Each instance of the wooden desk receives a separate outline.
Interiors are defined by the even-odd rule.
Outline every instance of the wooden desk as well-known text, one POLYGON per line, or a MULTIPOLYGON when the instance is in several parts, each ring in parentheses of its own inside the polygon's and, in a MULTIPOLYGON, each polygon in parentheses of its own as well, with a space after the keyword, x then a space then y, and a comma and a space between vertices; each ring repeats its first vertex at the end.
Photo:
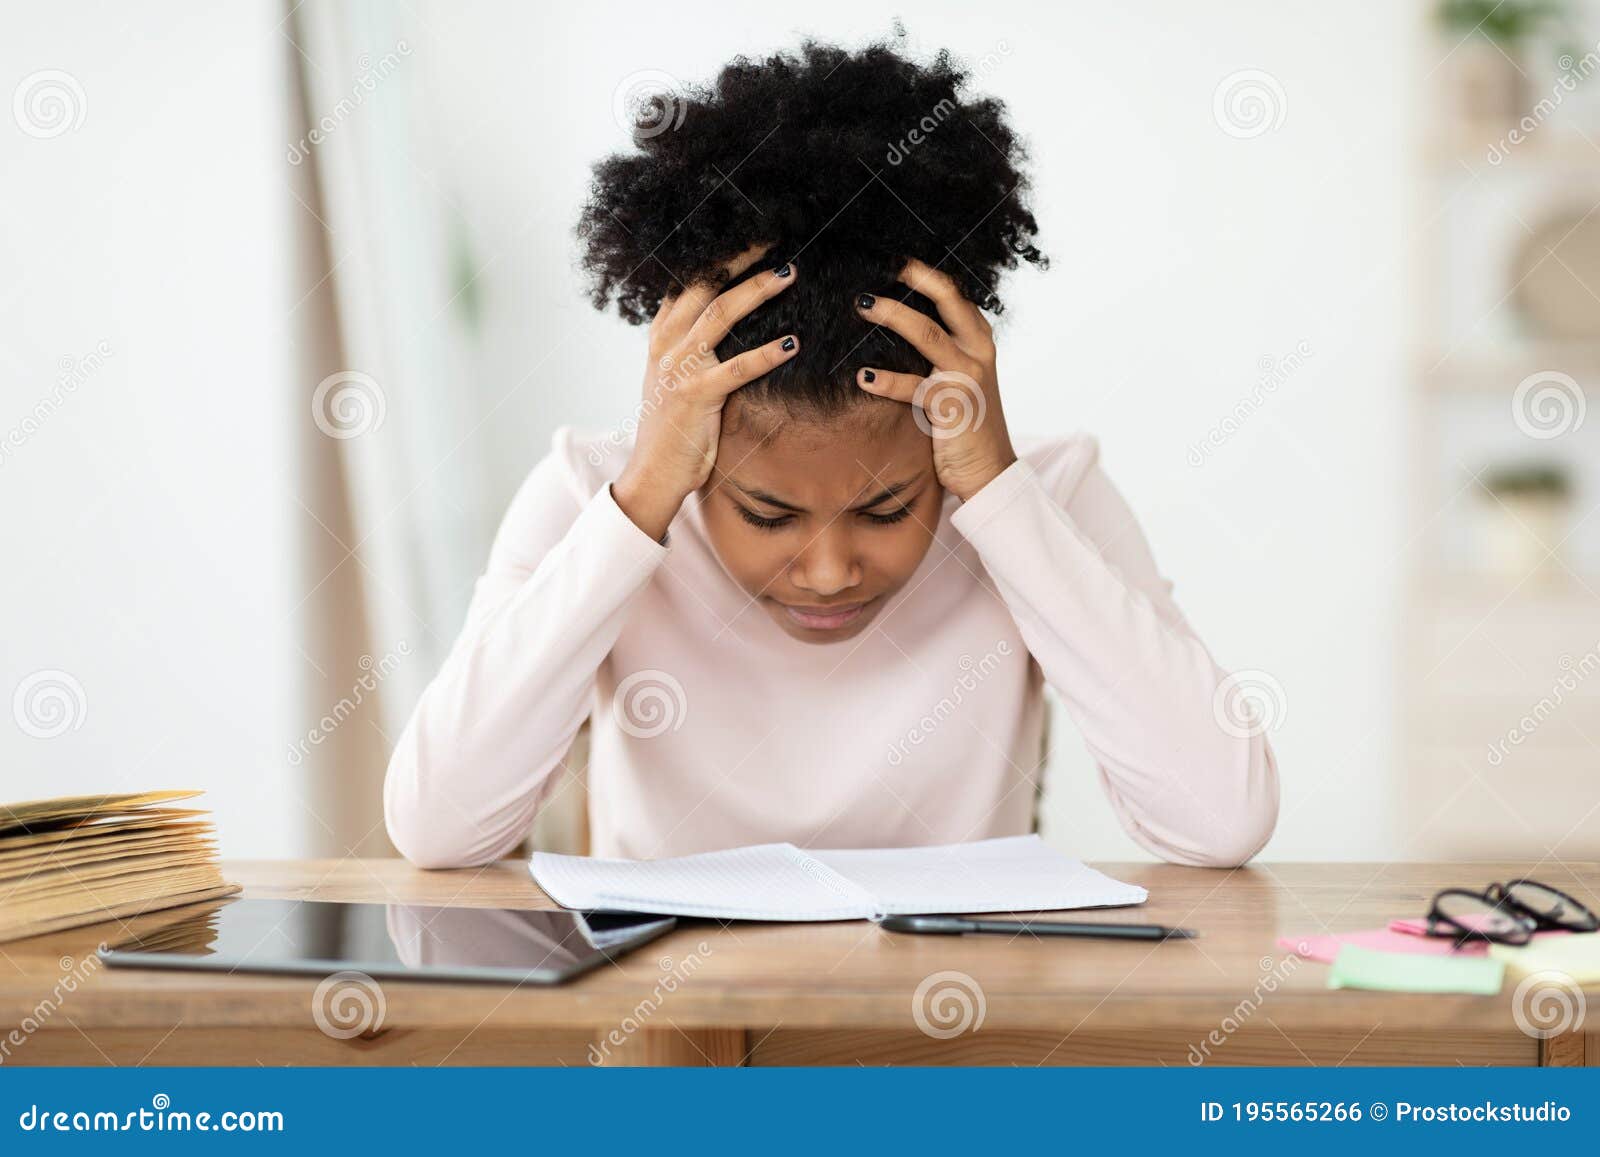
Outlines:
MULTIPOLYGON (((1541 1042, 1516 1027, 1510 982, 1498 997, 1416 996, 1325 989, 1327 967, 1279 950, 1278 936, 1376 927, 1394 916, 1422 913, 1436 888, 1513 878, 1528 864, 1267 864, 1230 872, 1113 863, 1104 870, 1151 890, 1144 908, 1102 918, 1195 926, 1200 940, 1159 944, 926 937, 883 932, 870 924, 687 926, 610 966, 556 989, 382 982, 382 1026, 348 1040, 329 1036, 313 1020, 314 979, 129 971, 101 966, 63 993, 62 976, 86 972, 96 945, 119 932, 107 924, 0 946, 0 1062, 11 1064, 851 1064, 1234 1064, 1600 1064, 1600 989, 1588 992, 1587 1029, 1541 1042), (945 1039, 932 1035, 959 1026, 961 991, 975 1014, 981 988, 983 1021, 945 1039), (920 985, 928 995, 919 1011, 913 1004, 920 985), (21 1026, 20 1046, 3 1034, 21 1026)), ((226 872, 253 896, 535 908, 551 906, 519 863, 428 874, 398 861, 232 862, 226 872)), ((1538 873, 1600 908, 1600 863, 1542 866, 1538 873)))

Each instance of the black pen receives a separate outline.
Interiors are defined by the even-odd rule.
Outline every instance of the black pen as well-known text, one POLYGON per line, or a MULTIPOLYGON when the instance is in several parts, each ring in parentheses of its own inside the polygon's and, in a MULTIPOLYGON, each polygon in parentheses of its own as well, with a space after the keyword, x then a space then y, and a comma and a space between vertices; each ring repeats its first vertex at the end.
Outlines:
POLYGON ((1131 924, 981 919, 950 915, 888 915, 881 920, 880 926, 890 931, 933 934, 989 933, 1007 935, 1062 936, 1142 940, 1193 939, 1197 934, 1191 930, 1151 924, 1131 924))

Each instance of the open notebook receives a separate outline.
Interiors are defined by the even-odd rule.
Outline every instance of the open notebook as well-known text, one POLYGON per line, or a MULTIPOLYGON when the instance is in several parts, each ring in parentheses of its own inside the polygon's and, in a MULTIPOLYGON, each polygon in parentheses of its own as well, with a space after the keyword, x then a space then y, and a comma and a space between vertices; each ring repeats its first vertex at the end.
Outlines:
POLYGON ((1050 848, 1036 834, 952 845, 890 849, 804 850, 784 842, 667 859, 639 861, 534 853, 529 867, 536 882, 554 901, 569 909, 602 909, 732 919, 795 921, 871 919, 891 914, 1011 912, 1133 905, 1147 899, 1146 889, 1116 881, 1050 848))

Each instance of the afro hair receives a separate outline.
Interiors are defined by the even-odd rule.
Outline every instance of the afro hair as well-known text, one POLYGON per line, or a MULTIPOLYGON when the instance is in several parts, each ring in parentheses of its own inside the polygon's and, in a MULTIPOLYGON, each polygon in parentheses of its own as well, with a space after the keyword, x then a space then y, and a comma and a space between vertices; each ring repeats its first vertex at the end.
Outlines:
POLYGON ((706 87, 654 94, 632 124, 635 149, 600 160, 577 230, 596 308, 615 307, 630 324, 650 321, 664 297, 692 284, 723 280, 727 261, 755 244, 772 245, 764 260, 730 284, 789 260, 797 266, 796 284, 737 323, 716 352, 723 359, 791 332, 800 336, 801 352, 744 390, 787 406, 831 414, 863 396, 853 379, 862 365, 926 375, 929 363, 898 335, 862 320, 852 304, 862 291, 896 299, 935 317, 933 304, 895 279, 906 258, 915 257, 950 275, 968 299, 995 314, 1004 308, 996 287, 1000 270, 1048 263, 1033 241, 1038 227, 1027 202, 1026 150, 997 98, 965 95, 971 71, 941 51, 929 64, 914 61, 892 44, 879 42, 854 50, 807 39, 796 52, 779 52, 760 60, 736 57, 706 87))

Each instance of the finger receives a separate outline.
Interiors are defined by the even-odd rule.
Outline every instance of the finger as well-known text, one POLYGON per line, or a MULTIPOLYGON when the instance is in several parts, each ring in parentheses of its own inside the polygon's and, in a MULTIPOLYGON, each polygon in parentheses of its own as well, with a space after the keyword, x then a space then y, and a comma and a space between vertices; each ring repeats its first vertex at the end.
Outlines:
POLYGON ((859 387, 869 393, 905 403, 912 403, 917 389, 923 380, 923 376, 869 368, 857 370, 856 380, 859 387))
POLYGON ((772 242, 759 242, 752 245, 729 261, 725 266, 726 275, 724 283, 735 278, 750 268, 772 249, 772 242))
POLYGON ((987 406, 982 387, 976 379, 960 371, 939 369, 926 377, 865 367, 857 372, 857 385, 865 391, 912 405, 918 427, 936 439, 952 438, 977 430, 983 423, 987 406))
POLYGON ((723 285, 747 270, 767 252, 772 248, 771 243, 758 243, 749 247, 723 264, 721 279, 704 281, 687 287, 676 297, 673 318, 683 328, 690 327, 720 291, 723 285))
POLYGON ((898 275, 898 280, 934 302, 941 318, 952 334, 962 345, 985 344, 992 336, 992 327, 977 306, 963 295, 952 277, 918 259, 910 258, 898 275))
POLYGON ((795 356, 798 351, 798 339, 793 335, 788 335, 741 353, 733 358, 719 364, 699 380, 714 395, 725 397, 741 387, 756 380, 795 356))
POLYGON ((857 310, 864 318, 891 330, 906 340, 937 368, 966 369, 969 363, 967 356, 936 320, 900 302, 863 293, 857 300, 857 310))
POLYGON ((648 339, 653 348, 663 335, 676 302, 675 298, 670 291, 663 298, 648 328, 648 339))
POLYGON ((790 262, 755 276, 716 297, 707 304, 689 331, 686 341, 694 348, 713 349, 727 336, 733 326, 760 305, 785 290, 796 278, 796 267, 790 262))

